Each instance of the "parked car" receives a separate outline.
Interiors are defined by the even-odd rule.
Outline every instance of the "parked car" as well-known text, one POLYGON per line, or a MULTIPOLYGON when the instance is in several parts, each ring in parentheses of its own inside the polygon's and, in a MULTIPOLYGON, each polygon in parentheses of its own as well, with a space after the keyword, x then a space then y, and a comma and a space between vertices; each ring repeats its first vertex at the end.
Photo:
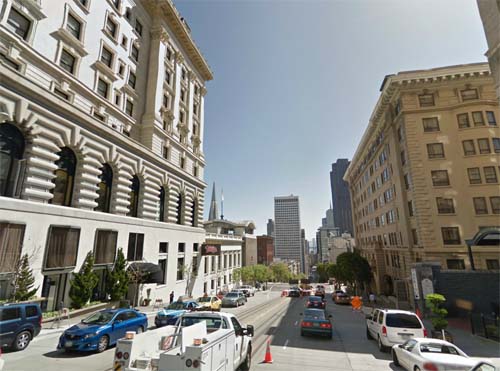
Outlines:
POLYGON ((375 309, 372 313, 366 316, 366 327, 367 338, 377 340, 379 349, 382 352, 396 344, 402 344, 412 338, 422 338, 427 337, 427 331, 419 317, 415 313, 408 311, 380 309, 375 309))
POLYGON ((246 299, 243 293, 235 291, 232 291, 227 294, 226 294, 222 300, 222 307, 226 307, 229 306, 233 307, 237 307, 241 305, 245 305, 246 299))
POLYGON ((5 361, 3 360, 1 356, 2 354, 1 347, 0 350, 0 371, 2 371, 4 366, 5 361))
POLYGON ((301 293, 299 288, 297 287, 293 287, 288 290, 288 296, 291 297, 300 297, 301 293))
POLYGON ((337 293, 337 295, 335 297, 334 302, 337 304, 350 304, 351 302, 351 297, 348 295, 342 292, 343 293, 337 293))
POLYGON ((244 299, 244 303, 246 303, 248 301, 247 296, 243 290, 239 289, 234 289, 230 292, 235 292, 243 295, 244 299))
POLYGON ((140 333, 147 330, 148 326, 147 318, 145 314, 133 309, 106 309, 94 313, 79 323, 70 327, 60 336, 57 348, 65 350, 86 351, 93 351, 102 352, 112 345, 116 343, 118 339, 123 338, 127 331, 134 331, 140 333))
POLYGON ((177 301, 172 303, 163 309, 159 311, 155 317, 155 323, 156 327, 161 327, 167 325, 174 325, 179 317, 186 312, 191 311, 198 310, 200 306, 197 302, 192 300, 186 301, 177 301))
POLYGON ((340 294, 347 294, 342 290, 335 290, 332 294, 332 300, 335 301, 336 296, 340 294))
POLYGON ((216 296, 206 296, 202 297, 197 298, 197 304, 199 305, 198 310, 205 310, 220 311, 222 304, 222 300, 220 299, 216 296))
POLYGON ((500 371, 500 367, 497 367, 489 362, 481 361, 475 365, 470 371, 500 371))
POLYGON ((310 335, 319 335, 326 336, 332 338, 333 334, 332 329, 332 325, 330 321, 331 315, 327 318, 324 310, 318 309, 306 309, 303 314, 303 318, 300 324, 301 332, 301 336, 310 335))
POLYGON ((29 345, 30 341, 40 333, 42 320, 42 315, 41 310, 38 304, 30 303, 25 303, 21 304, 6 304, 0 306, 0 347, 10 347, 15 350, 19 351, 23 350, 29 345))
POLYGON ((249 285, 244 285, 239 287, 239 289, 243 291, 246 297, 253 296, 255 295, 255 288, 249 285))
POLYGON ((422 370, 444 370, 467 371, 477 364, 477 361, 470 358, 461 350, 456 346, 444 340, 424 338, 416 338, 408 340, 402 344, 392 346, 392 355, 393 361, 396 366, 400 366, 409 371, 422 370))
POLYGON ((317 296, 309 296, 306 302, 306 307, 309 308, 326 309, 326 304, 324 300, 321 297, 317 296))

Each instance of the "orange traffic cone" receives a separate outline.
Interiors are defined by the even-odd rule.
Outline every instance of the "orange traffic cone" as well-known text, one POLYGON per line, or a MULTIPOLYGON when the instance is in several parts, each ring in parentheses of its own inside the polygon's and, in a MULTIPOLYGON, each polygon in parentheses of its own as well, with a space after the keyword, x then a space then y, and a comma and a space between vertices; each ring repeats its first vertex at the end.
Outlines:
POLYGON ((267 343, 266 352, 265 357, 263 363, 273 363, 272 357, 270 349, 270 340, 268 340, 267 343))

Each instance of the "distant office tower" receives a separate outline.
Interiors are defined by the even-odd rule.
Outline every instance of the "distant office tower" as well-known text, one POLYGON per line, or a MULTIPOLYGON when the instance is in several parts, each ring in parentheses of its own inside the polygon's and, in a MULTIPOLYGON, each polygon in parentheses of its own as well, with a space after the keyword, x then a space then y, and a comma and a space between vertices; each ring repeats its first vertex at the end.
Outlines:
POLYGON ((267 226, 267 236, 271 236, 274 237, 275 227, 274 220, 272 219, 268 219, 267 226))
POLYGON ((219 216, 217 203, 216 196, 215 183, 214 181, 212 191, 212 195, 209 212, 209 216, 208 220, 210 221, 219 219, 219 216))
POLYGON ((275 216, 274 220, 275 228, 275 257, 285 260, 293 260, 301 263, 301 249, 301 228, 300 223, 299 200, 298 196, 292 196, 275 197, 275 216))
POLYGON ((348 183, 342 179, 350 163, 350 161, 346 159, 338 159, 332 166, 332 171, 330 172, 331 188, 334 218, 335 226, 338 227, 341 233, 347 232, 353 234, 352 217, 350 196, 348 183))

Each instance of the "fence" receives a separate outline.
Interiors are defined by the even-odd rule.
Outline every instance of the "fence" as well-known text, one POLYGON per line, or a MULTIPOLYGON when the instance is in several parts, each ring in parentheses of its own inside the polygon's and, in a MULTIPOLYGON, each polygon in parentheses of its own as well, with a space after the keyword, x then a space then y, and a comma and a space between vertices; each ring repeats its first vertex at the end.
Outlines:
POLYGON ((471 313, 471 325, 472 333, 479 336, 498 341, 500 341, 500 325, 498 317, 489 316, 482 313, 471 313))

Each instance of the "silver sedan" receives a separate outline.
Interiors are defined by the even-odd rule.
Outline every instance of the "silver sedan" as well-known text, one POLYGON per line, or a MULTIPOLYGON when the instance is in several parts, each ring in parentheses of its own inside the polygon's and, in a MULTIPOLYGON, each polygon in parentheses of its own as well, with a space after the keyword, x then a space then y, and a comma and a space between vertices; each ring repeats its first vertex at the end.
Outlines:
POLYGON ((244 305, 244 304, 246 300, 244 294, 237 292, 229 292, 229 293, 225 295, 222 299, 222 306, 225 307, 230 306, 237 307, 240 305, 244 305))

